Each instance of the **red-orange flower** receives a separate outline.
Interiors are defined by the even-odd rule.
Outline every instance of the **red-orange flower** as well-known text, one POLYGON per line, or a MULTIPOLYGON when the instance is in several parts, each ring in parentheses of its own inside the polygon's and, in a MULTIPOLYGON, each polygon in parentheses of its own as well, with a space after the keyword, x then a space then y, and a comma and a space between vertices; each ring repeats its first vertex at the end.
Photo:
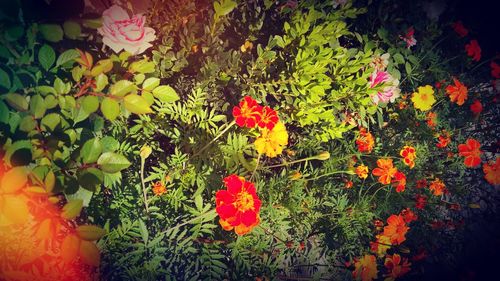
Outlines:
POLYGON ((465 157, 464 162, 465 166, 470 167, 476 167, 480 165, 481 163, 481 156, 482 152, 480 149, 480 144, 477 140, 470 138, 465 142, 467 143, 458 145, 459 155, 465 157))
POLYGON ((356 139, 356 143, 358 147, 358 150, 363 153, 369 153, 373 150, 374 146, 374 139, 373 135, 369 132, 367 132, 365 128, 361 128, 359 133, 359 137, 356 139))
POLYGON ((405 222, 407 224, 418 219, 417 215, 410 209, 408 208, 401 210, 400 214, 403 218, 405 222))
POLYGON ((471 103, 470 109, 475 115, 479 115, 483 110, 483 107, 480 101, 476 99, 472 104, 471 103))
POLYGON ((396 188, 396 192, 402 192, 405 190, 406 182, 406 178, 405 174, 399 171, 397 171, 394 176, 394 179, 392 179, 392 185, 396 188))
POLYGON ((415 206, 416 208, 421 210, 424 209, 427 202, 427 197, 424 195, 417 194, 415 197, 415 206))
POLYGON ((435 180, 431 182, 429 186, 429 190, 436 196, 438 196, 442 195, 446 191, 446 187, 445 185, 440 179, 436 178, 435 180))
POLYGON ((160 196, 166 192, 166 188, 162 182, 158 181, 153 186, 153 193, 158 196, 160 196))
POLYGON ((236 234, 243 235, 251 231, 260 221, 259 211, 261 206, 261 202, 258 197, 253 183, 247 181, 242 177, 236 176, 234 174, 224 178, 224 183, 228 190, 219 190, 216 194, 216 210, 220 218, 219 222, 224 229, 228 231, 235 230, 236 234))
POLYGON ((427 113, 426 118, 426 122, 428 126, 432 129, 434 129, 437 125, 438 121, 438 117, 437 113, 431 111, 427 113))
POLYGON ((393 254, 391 257, 389 254, 386 258, 384 264, 389 273, 384 276, 388 277, 384 280, 387 281, 392 281, 404 275, 409 272, 411 268, 410 267, 411 263, 409 263, 407 258, 403 258, 398 254, 393 254))
POLYGON ((370 281, 377 278, 377 274, 378 274, 376 258, 374 255, 366 255, 360 259, 356 259, 355 262, 355 269, 352 274, 353 275, 353 279, 365 281, 370 281))
POLYGON ((490 64, 491 70, 491 74, 493 78, 498 79, 500 78, 500 65, 495 62, 492 61, 490 64))
POLYGON ((414 161, 416 158, 416 151, 414 147, 410 146, 404 146, 402 150, 401 149, 400 154, 403 158, 403 161, 405 165, 409 166, 411 170, 415 165, 415 163, 414 161))
POLYGON ((253 128, 261 121, 262 111, 262 107, 258 104, 256 100, 255 100, 249 96, 245 96, 241 102, 240 100, 239 106, 235 106, 232 112, 235 119, 236 124, 241 127, 245 126, 249 128, 253 128))
POLYGON ((422 180, 417 180, 416 185, 416 187, 417 189, 424 188, 427 186, 427 180, 425 179, 420 179, 422 180))
POLYGON ((443 133, 438 136, 438 143, 435 145, 439 148, 443 148, 447 147, 451 140, 449 133, 445 131, 443 131, 443 133))
POLYGON ((373 169, 372 174, 379 177, 378 181, 383 184, 390 184, 392 179, 395 175, 398 169, 394 167, 392 159, 380 159, 378 160, 377 161, 377 168, 373 169))
POLYGON ((459 106, 463 105, 464 101, 467 99, 468 95, 468 91, 467 87, 458 80, 455 78, 453 78, 454 82, 455 85, 449 85, 446 87, 446 91, 450 98, 451 103, 452 102, 456 102, 459 106))
POLYGON ((472 60, 477 61, 479 61, 481 57, 481 49, 479 45, 477 40, 471 40, 470 43, 469 43, 465 45, 465 49, 467 53, 468 56, 472 58, 472 60))
POLYGON ((488 163, 483 164, 483 171, 485 175, 484 177, 488 182, 489 183, 493 185, 499 185, 500 183, 500 157, 497 157, 495 162, 486 164, 488 163))
POLYGON ((391 215, 387 220, 388 225, 384 227, 384 230, 383 235, 389 237, 391 241, 392 244, 397 245, 398 245, 405 241, 406 239, 405 235, 409 229, 401 215, 391 215))
POLYGON ((262 107, 262 112, 260 120, 257 125, 261 128, 267 128, 268 130, 272 130, 279 120, 279 118, 276 111, 267 106, 262 107))
POLYGON ((464 27, 461 21, 458 21, 454 23, 453 22, 452 27, 456 33, 457 33, 459 37, 464 37, 468 34, 468 30, 464 27))
POLYGON ((345 188, 349 189, 353 187, 353 182, 349 180, 345 182, 345 188))

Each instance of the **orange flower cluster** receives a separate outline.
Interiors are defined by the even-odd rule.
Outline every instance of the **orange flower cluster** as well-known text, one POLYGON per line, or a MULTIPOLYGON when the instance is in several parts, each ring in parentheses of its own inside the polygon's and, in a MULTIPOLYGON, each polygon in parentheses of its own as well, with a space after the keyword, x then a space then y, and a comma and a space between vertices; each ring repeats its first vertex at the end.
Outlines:
POLYGON ((426 117, 426 121, 427 125, 432 129, 436 129, 435 128, 437 125, 438 121, 438 117, 437 113, 431 111, 427 113, 426 117))
POLYGON ((165 186, 160 180, 153 185, 153 193, 158 196, 164 195, 163 194, 167 191, 165 186))
POLYGON ((246 96, 240 101, 239 106, 234 106, 232 113, 234 118, 237 125, 241 127, 255 128, 257 125, 261 128, 267 128, 268 130, 272 130, 279 120, 279 118, 276 111, 267 106, 262 107, 262 106, 258 104, 256 100, 249 96, 246 96))
POLYGON ((483 164, 483 171, 485 175, 486 176, 484 176, 487 182, 493 185, 499 185, 500 183, 500 157, 497 157, 495 162, 483 164))
POLYGON ((393 160, 389 158, 384 159, 377 159, 377 165, 378 167, 372 170, 372 175, 379 177, 378 182, 382 184, 391 184, 395 187, 397 192, 402 192, 405 190, 406 182, 406 178, 405 174, 399 171, 393 164, 393 160))
POLYGON ((373 255, 365 255, 360 259, 355 259, 355 265, 354 263, 355 268, 352 274, 354 280, 370 281, 377 278, 377 274, 378 274, 376 257, 373 255))
POLYGON ((364 179, 366 179, 368 176, 369 169, 368 168, 366 165, 360 165, 356 167, 355 172, 359 178, 364 179))
POLYGON ((480 149, 481 145, 477 140, 470 138, 465 142, 467 143, 458 145, 459 155, 465 157, 464 159, 464 163, 466 167, 470 167, 471 168, 479 166, 481 163, 481 154, 483 153, 480 149))
POLYGON ((439 196, 443 194, 447 191, 445 185, 440 179, 436 178, 435 180, 431 182, 429 186, 429 190, 436 196, 439 196))
POLYGON ((460 106, 463 105, 465 101, 468 97, 468 91, 467 87, 458 80, 455 78, 453 78, 455 86, 449 84, 446 88, 446 92, 449 96, 450 97, 450 101, 453 102, 458 103, 456 104, 460 106))
POLYGON ((409 263, 407 258, 403 258, 398 254, 394 254, 391 256, 389 255, 386 257, 384 265, 388 271, 388 272, 389 273, 384 276, 387 277, 384 281, 392 281, 404 275, 410 271, 411 270, 410 265, 411 267, 411 263, 409 263))
POLYGON ((251 231, 254 227, 258 225, 260 221, 259 210, 260 212, 261 202, 256 193, 255 187, 253 183, 247 181, 242 177, 233 174, 227 177, 223 180, 227 190, 219 190, 216 194, 216 211, 220 218, 219 222, 223 229, 230 231, 234 229, 237 235, 243 235, 251 231))
POLYGON ((443 131, 438 137, 438 143, 435 145, 439 148, 444 148, 448 146, 448 145, 451 141, 450 135, 447 131, 443 131))
POLYGON ((364 128, 361 128, 359 134, 358 138, 356 140, 356 144, 360 153, 371 153, 374 147, 374 139, 373 135, 364 128))
POLYGON ((414 147, 410 146, 404 146, 402 150, 401 149, 400 154, 403 158, 403 161, 405 165, 409 166, 411 170, 415 165, 415 163, 414 161, 416 158, 416 151, 414 147))
POLYGON ((382 235, 390 238, 391 244, 395 245, 399 245, 400 244, 406 240, 406 234, 409 229, 409 228, 406 223, 403 216, 400 214, 398 215, 391 215, 387 220, 388 225, 384 227, 384 231, 383 231, 382 235))

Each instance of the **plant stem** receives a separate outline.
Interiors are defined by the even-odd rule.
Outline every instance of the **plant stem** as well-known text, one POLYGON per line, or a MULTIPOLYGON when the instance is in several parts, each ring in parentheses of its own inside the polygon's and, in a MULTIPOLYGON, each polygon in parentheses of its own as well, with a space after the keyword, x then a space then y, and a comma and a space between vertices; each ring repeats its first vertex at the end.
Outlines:
POLYGON ((254 169, 250 178, 250 182, 252 180, 257 170, 258 166, 260 162, 261 154, 259 153, 258 155, 256 164, 254 169))
POLYGON ((149 213, 148 203, 147 196, 146 188, 144 180, 144 174, 145 158, 141 157, 141 165, 140 174, 142 187, 143 191, 143 195, 146 212, 147 213, 149 213))
POLYGON ((317 156, 311 156, 313 157, 309 157, 292 161, 290 162, 285 162, 281 164, 272 165, 263 167, 260 169, 273 168, 290 165, 293 164, 310 160, 314 160, 318 159, 317 156))
POLYGON ((333 171, 335 172, 326 173, 318 176, 314 178, 308 179, 305 180, 309 181, 313 181, 323 177, 332 175, 337 174, 344 174, 342 173, 348 174, 352 174, 350 175, 355 174, 351 171, 333 171))
POLYGON ((192 156, 193 158, 198 155, 211 145, 214 142, 228 131, 232 126, 236 124, 235 120, 232 121, 232 122, 228 124, 226 128, 222 131, 213 139, 192 156))

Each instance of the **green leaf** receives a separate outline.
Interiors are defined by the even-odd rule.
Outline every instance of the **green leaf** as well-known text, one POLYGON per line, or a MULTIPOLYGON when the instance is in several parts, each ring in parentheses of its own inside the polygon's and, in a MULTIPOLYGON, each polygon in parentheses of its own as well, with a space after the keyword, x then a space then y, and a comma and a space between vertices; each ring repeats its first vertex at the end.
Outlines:
POLYGON ((400 53, 395 53, 393 57, 395 62, 397 63, 395 64, 403 64, 405 61, 403 57, 400 53))
POLYGON ((153 112, 150 107, 147 101, 141 96, 134 94, 130 94, 132 95, 127 95, 124 99, 124 105, 126 109, 135 114, 142 114, 151 113, 153 112))
POLYGON ((83 205, 83 200, 79 199, 75 199, 70 201, 63 207, 61 215, 64 218, 70 220, 76 218, 80 213, 82 209, 83 205))
POLYGON ((106 74, 102 73, 96 77, 96 86, 95 91, 97 92, 101 92, 108 84, 108 78, 106 74))
POLYGON ((104 172, 109 173, 115 173, 127 168, 131 165, 127 158, 126 158, 122 155, 112 152, 104 152, 99 158, 97 162, 97 163, 104 172))
POLYGON ((151 73, 155 71, 155 63, 146 59, 145 59, 131 63, 129 67, 129 71, 132 73, 141 73, 145 74, 147 73, 151 73))
POLYGON ((150 91, 151 91, 155 88, 159 86, 160 82, 160 79, 158 78, 152 77, 145 80, 142 85, 143 90, 150 91))
POLYGON ((67 50, 60 55, 59 56, 56 62, 56 67, 58 67, 72 61, 80 56, 77 50, 73 49, 68 49, 70 50, 67 50))
POLYGON ((103 148, 99 139, 95 138, 94 138, 85 142, 80 152, 80 154, 82 158, 83 163, 87 164, 88 163, 92 163, 96 162, 100 155, 101 155, 103 148))
POLYGON ((0 122, 7 124, 9 120, 9 110, 7 106, 4 102, 0 100, 0 122))
POLYGON ((1 86, 7 89, 10 89, 11 85, 11 81, 8 73, 4 71, 4 70, 0 68, 0 86, 1 86))
POLYGON ((111 121, 113 121, 119 116, 120 112, 120 106, 118 102, 114 99, 109 97, 105 97, 101 104, 101 110, 105 118, 106 118, 111 121))
POLYGON ((11 42, 15 41, 19 39, 23 36, 24 32, 24 30, 23 26, 19 25, 15 25, 6 29, 4 34, 6 40, 11 42))
POLYGON ((131 81, 125 80, 120 80, 111 86, 110 90, 110 94, 114 96, 122 97, 130 93, 136 89, 136 87, 131 81))
POLYGON ((237 7, 237 3, 235 1, 231 0, 221 0, 214 2, 214 9, 216 14, 215 15, 216 18, 229 14, 233 9, 237 7))
POLYGON ((93 225, 81 225, 76 228, 76 232, 79 237, 84 240, 89 241, 94 241, 99 239, 105 235, 106 231, 103 229, 97 226, 93 225))
POLYGON ((95 77, 102 73, 105 73, 111 71, 113 67, 113 61, 110 59, 102 59, 104 60, 99 60, 92 69, 90 75, 91 73, 91 76, 95 77))
POLYGON ((66 36, 67 37, 71 39, 76 39, 80 36, 81 32, 81 28, 80 25, 76 22, 72 21, 65 21, 63 25, 64 33, 66 36))
POLYGON ((46 111, 46 106, 43 97, 39 95, 35 95, 31 97, 29 108, 31 113, 32 113, 35 118, 35 119, 39 119, 43 117, 46 111))
POLYGON ((26 115, 21 121, 19 125, 19 130, 23 131, 24 132, 29 132, 35 129, 36 125, 36 122, 31 115, 26 115))
POLYGON ((145 244, 149 243, 148 242, 149 237, 149 233, 146 225, 142 219, 139 219, 139 230, 144 243, 145 244))
POLYGON ((19 94, 15 93, 9 93, 5 95, 5 101, 12 107, 18 111, 27 111, 29 106, 27 101, 25 97, 19 94))
POLYGON ((56 56, 55 52, 52 47, 46 44, 44 44, 40 49, 38 53, 38 59, 40 63, 40 64, 45 70, 49 70, 54 63, 56 58, 56 56))
POLYGON ((0 185, 0 189, 1 193, 14 193, 18 191, 26 185, 28 179, 27 176, 27 171, 25 167, 16 167, 11 169, 7 172, 3 174, 1 178, 0 185))
POLYGON ((170 103, 179 100, 179 97, 175 90, 171 87, 167 85, 163 85, 158 87, 153 90, 153 95, 161 101, 165 103, 170 103))
POLYGON ((120 144, 117 140, 110 136, 107 136, 101 139, 101 143, 103 147, 103 152, 111 152, 115 151, 119 149, 120 144))
POLYGON ((27 140, 20 140, 15 142, 7 148, 4 158, 7 165, 12 166, 20 166, 27 165, 31 162, 32 158, 32 146, 31 141, 27 140))
POLYGON ((93 113, 98 110, 99 106, 99 101, 98 97, 94 96, 85 96, 82 100, 81 105, 84 110, 88 113, 90 114, 93 113))
POLYGON ((56 113, 51 113, 42 118, 41 123, 42 125, 46 127, 52 131, 54 131, 54 130, 60 122, 61 120, 60 115, 56 113))
POLYGON ((60 25, 54 24, 42 24, 40 25, 39 26, 39 30, 42 35, 42 37, 46 40, 50 42, 58 42, 62 40, 64 34, 63 30, 60 25))
POLYGON ((91 167, 83 170, 80 170, 77 175, 78 181, 79 184, 85 189, 90 191, 95 192, 100 184, 102 184, 104 176, 101 170, 91 167))
POLYGON ((410 75, 411 75, 412 72, 412 68, 410 63, 408 62, 406 62, 405 65, 405 69, 407 74, 410 75))

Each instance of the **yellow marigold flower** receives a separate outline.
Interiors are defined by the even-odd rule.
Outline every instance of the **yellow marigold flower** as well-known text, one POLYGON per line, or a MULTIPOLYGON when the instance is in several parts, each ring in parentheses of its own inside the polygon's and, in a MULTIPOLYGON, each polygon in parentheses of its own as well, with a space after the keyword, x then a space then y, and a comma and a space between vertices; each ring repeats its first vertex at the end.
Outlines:
POLYGON ((262 129, 261 134, 254 142, 256 150, 261 154, 264 154, 269 157, 275 157, 281 154, 284 146, 288 144, 288 134, 284 125, 282 122, 278 122, 272 130, 268 130, 267 128, 262 129))
POLYGON ((436 100, 434 96, 434 91, 432 87, 433 86, 427 85, 425 86, 418 87, 418 92, 413 93, 411 99, 414 105, 414 107, 423 111, 426 111, 431 109, 433 104, 437 101, 436 100))
POLYGON ((365 165, 360 165, 356 167, 355 172, 358 176, 358 177, 362 179, 366 179, 368 176, 368 167, 365 165))

